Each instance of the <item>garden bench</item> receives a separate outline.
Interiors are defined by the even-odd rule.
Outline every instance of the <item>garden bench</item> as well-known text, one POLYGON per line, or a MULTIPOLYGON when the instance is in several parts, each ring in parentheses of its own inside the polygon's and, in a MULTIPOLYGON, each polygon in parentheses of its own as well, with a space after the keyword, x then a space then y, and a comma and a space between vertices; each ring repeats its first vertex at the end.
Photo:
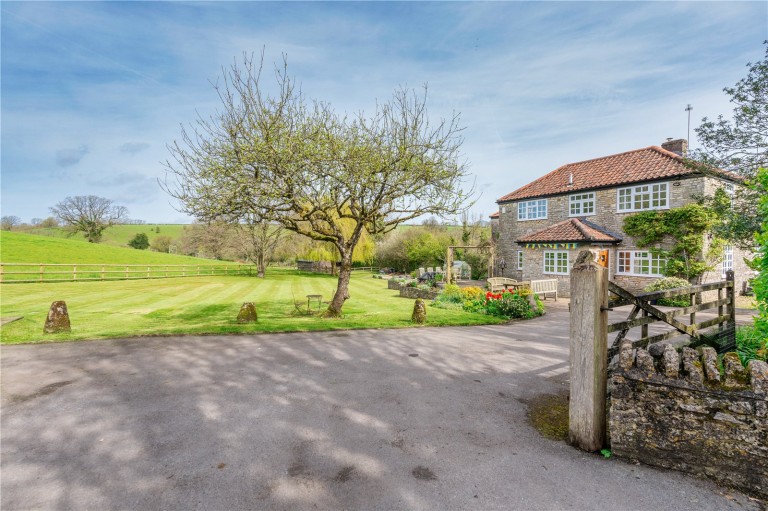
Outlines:
POLYGON ((556 302, 557 300, 557 295, 558 279, 548 279, 546 280, 531 280, 531 288, 534 293, 546 299, 548 294, 553 294, 556 302))

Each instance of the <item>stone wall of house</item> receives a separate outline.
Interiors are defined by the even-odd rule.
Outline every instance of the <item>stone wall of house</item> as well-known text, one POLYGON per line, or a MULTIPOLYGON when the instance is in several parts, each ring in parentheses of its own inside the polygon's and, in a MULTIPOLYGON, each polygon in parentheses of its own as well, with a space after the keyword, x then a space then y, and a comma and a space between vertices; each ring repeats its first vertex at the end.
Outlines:
POLYGON ((669 345, 656 358, 644 349, 632 350, 630 342, 626 341, 621 346, 618 363, 611 375, 609 425, 612 451, 615 455, 666 468, 684 471, 699 476, 703 476, 762 498, 768 498, 768 363, 752 360, 745 369, 735 353, 726 354, 723 359, 723 372, 718 367, 717 353, 710 347, 698 351, 685 347, 680 354, 669 345))
MULTIPOLYGON (((567 278, 543 274, 543 255, 539 254, 543 249, 524 249, 517 244, 516 240, 528 234, 538 231, 568 218, 569 193, 548 198, 548 219, 517 222, 517 202, 500 203, 497 251, 497 257, 506 259, 508 265, 505 275, 520 280, 527 280, 543 278, 558 278, 561 282, 560 293, 564 296, 568 296, 567 278), (524 250, 524 261, 523 270, 516 270, 517 250, 524 250)), ((617 187, 595 190, 595 214, 586 218, 590 221, 618 234, 624 235, 623 243, 610 248, 609 278, 621 286, 635 292, 640 291, 658 278, 651 277, 616 275, 616 251, 621 250, 630 250, 637 249, 634 239, 623 234, 623 219, 632 213, 620 213, 616 212, 617 202, 617 187)), ((706 194, 711 195, 719 187, 723 186, 724 181, 712 177, 694 176, 669 181, 670 207, 675 208, 693 202, 696 198, 706 194)), ((740 294, 743 289, 744 281, 750 277, 752 273, 743 258, 753 256, 734 247, 733 253, 736 293, 740 294)), ((721 262, 717 267, 703 276, 702 282, 709 282, 721 280, 722 276, 721 262)), ((595 247, 583 246, 573 252, 595 247)))

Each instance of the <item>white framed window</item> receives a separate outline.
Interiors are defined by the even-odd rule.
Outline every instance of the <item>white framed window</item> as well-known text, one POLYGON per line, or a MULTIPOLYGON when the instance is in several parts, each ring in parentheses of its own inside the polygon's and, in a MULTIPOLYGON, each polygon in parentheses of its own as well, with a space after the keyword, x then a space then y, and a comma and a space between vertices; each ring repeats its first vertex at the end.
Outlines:
POLYGON ((587 216, 595 214, 595 196, 594 192, 585 192, 587 193, 573 194, 569 196, 569 216, 587 216))
POLYGON ((617 194, 617 212, 627 212, 658 209, 669 209, 668 190, 668 183, 656 183, 654 184, 640 185, 618 189, 617 194))
POLYGON ((725 278, 725 275, 728 270, 733 270, 733 245, 726 245, 724 248, 724 254, 722 264, 722 277, 725 278))
POLYGON ((666 260, 662 257, 649 251, 617 251, 617 274, 658 277, 662 277, 666 264, 666 260))
POLYGON ((506 213, 506 206, 501 206, 501 213, 506 213))
POLYGON ((547 199, 540 199, 528 201, 518 203, 518 220, 524 220, 547 219, 547 199))
POLYGON ((543 273, 548 274, 556 274, 565 275, 569 274, 569 255, 567 251, 544 251, 544 266, 543 273))
POLYGON ((519 250, 517 252, 517 269, 522 271, 523 267, 523 251, 519 250))

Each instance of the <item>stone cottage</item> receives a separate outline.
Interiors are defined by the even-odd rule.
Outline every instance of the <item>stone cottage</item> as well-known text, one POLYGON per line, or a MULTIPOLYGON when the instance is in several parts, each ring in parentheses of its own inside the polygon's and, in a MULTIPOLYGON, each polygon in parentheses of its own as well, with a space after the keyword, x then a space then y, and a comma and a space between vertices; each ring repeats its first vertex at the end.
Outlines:
MULTIPOLYGON (((740 176, 724 171, 706 175, 686 163, 687 141, 670 139, 660 147, 653 146, 562 166, 534 181, 498 199, 497 260, 505 264, 505 275, 519 280, 558 279, 558 294, 569 297, 570 269, 579 251, 588 248, 599 251, 599 263, 608 268, 610 279, 628 290, 638 291, 662 276, 665 261, 648 250, 639 248, 634 239, 622 232, 623 219, 631 214, 647 210, 676 208, 695 201, 697 196, 713 194, 718 187, 733 195, 741 182, 740 176)), ((719 280, 729 268, 736 273, 736 290, 742 289, 743 281, 751 275, 743 259, 745 255, 737 247, 726 246, 722 261, 717 268, 704 276, 704 281, 719 280)))

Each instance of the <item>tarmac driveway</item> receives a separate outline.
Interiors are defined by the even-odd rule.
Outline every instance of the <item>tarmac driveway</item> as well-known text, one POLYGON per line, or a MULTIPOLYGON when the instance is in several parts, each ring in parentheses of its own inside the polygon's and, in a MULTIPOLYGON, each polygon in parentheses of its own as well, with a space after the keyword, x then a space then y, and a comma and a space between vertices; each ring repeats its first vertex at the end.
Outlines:
POLYGON ((2 347, 2 509, 176 509, 180 510, 299 509, 522 509, 699 510, 758 509, 760 504, 701 480, 578 451, 563 443, 542 438, 528 423, 526 402, 537 395, 567 392, 567 314, 561 306, 540 319, 503 326, 310 333, 223 337, 170 337, 2 347))

